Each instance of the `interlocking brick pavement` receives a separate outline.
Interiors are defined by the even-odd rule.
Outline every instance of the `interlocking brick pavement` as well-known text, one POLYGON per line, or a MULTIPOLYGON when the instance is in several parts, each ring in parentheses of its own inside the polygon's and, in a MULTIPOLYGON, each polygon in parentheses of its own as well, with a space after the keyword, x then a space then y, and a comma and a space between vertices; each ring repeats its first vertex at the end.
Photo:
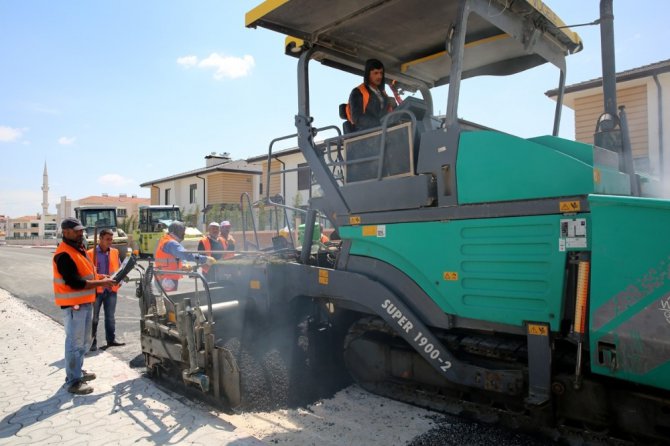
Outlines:
POLYGON ((265 444, 197 405, 191 405, 166 393, 121 360, 105 352, 99 352, 84 359, 84 368, 96 373, 97 379, 89 383, 95 388, 93 394, 75 397, 64 388, 64 328, 48 317, 28 307, 5 291, 0 289, 0 444, 19 445, 51 444, 66 445, 174 444, 254 446, 265 444))

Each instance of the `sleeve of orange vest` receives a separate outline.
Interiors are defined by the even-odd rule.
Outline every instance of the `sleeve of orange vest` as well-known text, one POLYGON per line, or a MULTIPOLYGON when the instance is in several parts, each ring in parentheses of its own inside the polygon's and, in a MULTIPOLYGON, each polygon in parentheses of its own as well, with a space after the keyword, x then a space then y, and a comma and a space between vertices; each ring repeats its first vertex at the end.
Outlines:
POLYGON ((349 104, 354 125, 358 124, 363 114, 363 98, 361 93, 358 88, 354 88, 350 94, 349 100, 349 104))

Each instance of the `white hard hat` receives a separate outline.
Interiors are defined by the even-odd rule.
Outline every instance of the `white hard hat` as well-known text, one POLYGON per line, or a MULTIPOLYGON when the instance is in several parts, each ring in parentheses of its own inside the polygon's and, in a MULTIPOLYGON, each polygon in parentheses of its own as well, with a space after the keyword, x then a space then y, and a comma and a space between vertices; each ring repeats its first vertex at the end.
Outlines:
POLYGON ((220 226, 219 223, 215 222, 210 222, 208 226, 210 227, 215 226, 213 227, 218 227, 220 226))

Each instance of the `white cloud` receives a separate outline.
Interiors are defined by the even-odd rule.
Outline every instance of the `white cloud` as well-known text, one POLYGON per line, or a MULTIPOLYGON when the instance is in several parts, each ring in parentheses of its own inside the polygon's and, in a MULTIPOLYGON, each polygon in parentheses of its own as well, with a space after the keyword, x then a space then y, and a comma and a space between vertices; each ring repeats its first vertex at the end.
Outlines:
POLYGON ((12 142, 17 141, 21 138, 23 134, 27 129, 12 128, 7 126, 0 126, 0 142, 12 142))
POLYGON ((199 61, 198 57, 191 55, 178 58, 177 63, 188 68, 195 66, 204 69, 214 69, 214 73, 213 77, 217 80, 229 79, 233 79, 249 75, 252 69, 255 65, 255 61, 252 55, 245 55, 242 57, 227 56, 216 53, 212 53, 206 58, 199 61))
POLYGON ((215 79, 220 80, 227 78, 234 79, 239 77, 243 77, 248 75, 255 64, 254 58, 250 55, 246 55, 241 58, 221 55, 213 52, 210 56, 200 62, 197 66, 204 68, 215 68, 216 70, 214 76, 215 79))
POLYGON ((135 183, 135 180, 128 178, 122 176, 118 174, 106 174, 98 178, 98 183, 102 185, 117 187, 124 187, 135 183))
POLYGON ((67 137, 63 136, 58 139, 58 143, 62 145, 70 145, 74 143, 76 139, 75 137, 67 137))
POLYGON ((198 59, 197 56, 191 55, 187 56, 185 56, 177 58, 177 63, 188 68, 194 66, 198 63, 198 59))

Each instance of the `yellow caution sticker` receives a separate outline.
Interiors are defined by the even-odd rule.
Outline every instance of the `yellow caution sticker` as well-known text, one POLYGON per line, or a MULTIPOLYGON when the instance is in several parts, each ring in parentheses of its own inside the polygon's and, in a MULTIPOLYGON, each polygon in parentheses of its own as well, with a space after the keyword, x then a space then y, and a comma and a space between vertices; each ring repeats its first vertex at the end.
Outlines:
POLYGON ((559 206, 560 212, 568 213, 575 212, 579 212, 581 209, 580 201, 576 200, 574 201, 560 201, 559 206))
POLYGON ((361 222, 361 218, 358 216, 350 216, 349 219, 349 223, 352 225, 359 225, 361 222))
POLYGON ((327 270, 319 270, 319 275, 318 280, 319 284, 326 285, 329 283, 329 271, 327 270))
POLYGON ((362 229, 362 234, 364 237, 367 236, 372 236, 376 237, 377 235, 377 226, 375 225, 363 226, 362 229))
POLYGON ((250 283, 250 288, 253 289, 259 289, 261 288, 261 284, 259 280, 251 280, 250 283))
POLYGON ((529 323, 527 327, 528 334, 540 336, 548 336, 549 334, 549 327, 546 325, 537 324, 533 324, 529 323))
POLYGON ((600 169, 596 168, 594 168, 593 173, 593 180, 595 184, 600 184, 602 179, 600 169))
POLYGON ((449 272, 443 272, 443 279, 446 281, 457 281, 458 279, 458 272, 447 271, 449 272))

